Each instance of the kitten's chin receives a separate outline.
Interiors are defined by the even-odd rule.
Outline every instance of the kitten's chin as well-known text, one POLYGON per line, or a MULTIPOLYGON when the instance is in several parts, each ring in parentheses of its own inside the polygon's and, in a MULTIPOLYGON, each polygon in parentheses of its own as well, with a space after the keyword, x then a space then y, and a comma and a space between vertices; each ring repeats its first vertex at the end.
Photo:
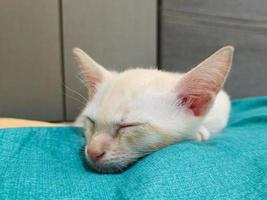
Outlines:
POLYGON ((105 165, 100 163, 92 164, 90 162, 90 168, 96 172, 99 173, 120 173, 124 171, 125 171, 125 169, 131 164, 129 163, 130 164, 123 166, 118 165, 120 164, 113 164, 115 163, 109 164, 111 165, 105 164, 105 165))
POLYGON ((114 157, 112 163, 110 160, 112 159, 102 159, 96 162, 93 162, 88 155, 86 151, 85 153, 85 157, 87 162, 87 167, 89 167, 89 169, 98 173, 120 173, 124 171, 129 167, 135 163, 138 158, 139 157, 128 159, 130 158, 126 159, 118 158, 117 156, 116 160, 114 157))
POLYGON ((131 163, 130 162, 126 164, 125 165, 125 161, 123 166, 119 163, 111 163, 101 162, 93 163, 86 155, 87 167, 92 171, 94 171, 98 173, 120 173, 124 171, 131 163))

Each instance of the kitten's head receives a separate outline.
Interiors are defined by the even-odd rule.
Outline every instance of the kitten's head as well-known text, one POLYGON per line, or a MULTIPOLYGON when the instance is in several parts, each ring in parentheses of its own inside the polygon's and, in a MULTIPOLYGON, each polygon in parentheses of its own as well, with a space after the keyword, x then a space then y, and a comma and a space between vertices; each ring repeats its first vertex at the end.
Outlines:
POLYGON ((197 130, 212 105, 217 94, 222 87, 230 69, 232 61, 233 51, 233 47, 228 46, 219 50, 201 63, 196 67, 184 75, 180 74, 164 72, 153 69, 132 69, 119 73, 109 71, 97 63, 81 50, 76 48, 73 51, 87 82, 88 89, 90 100, 78 119, 83 121, 85 130, 86 142, 85 155, 91 167, 101 172, 113 172, 121 170, 141 157, 163 147, 181 140, 190 138, 197 130))

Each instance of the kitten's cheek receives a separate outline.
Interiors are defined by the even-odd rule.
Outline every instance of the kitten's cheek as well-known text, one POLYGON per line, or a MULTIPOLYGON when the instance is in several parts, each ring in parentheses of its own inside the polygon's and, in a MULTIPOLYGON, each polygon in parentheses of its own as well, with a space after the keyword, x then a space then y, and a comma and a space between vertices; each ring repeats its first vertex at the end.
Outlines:
POLYGON ((92 136, 92 132, 90 131, 86 131, 85 134, 86 141, 89 142, 89 140, 90 140, 92 136))
POLYGON ((88 154, 88 145, 86 145, 84 151, 85 157, 87 161, 91 164, 92 164, 91 160, 88 154))
POLYGON ((128 133, 121 137, 121 142, 119 143, 127 147, 137 146, 135 145, 138 144, 142 143, 142 137, 143 139, 141 132, 140 134, 128 133))

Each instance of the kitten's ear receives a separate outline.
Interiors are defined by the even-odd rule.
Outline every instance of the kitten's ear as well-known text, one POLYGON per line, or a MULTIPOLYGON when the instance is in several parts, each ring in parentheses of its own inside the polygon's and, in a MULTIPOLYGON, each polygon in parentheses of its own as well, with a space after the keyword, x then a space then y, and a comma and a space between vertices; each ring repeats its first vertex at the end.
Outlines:
POLYGON ((89 97, 91 97, 95 94, 97 87, 97 85, 104 81, 104 80, 109 79, 112 75, 112 73, 107 70, 99 64, 96 62, 83 51, 82 50, 78 48, 74 48, 73 51, 74 56, 78 63, 82 74, 83 74, 84 78, 87 83, 87 87, 89 91, 89 97))
POLYGON ((187 73, 185 75, 178 84, 176 88, 176 93, 178 93, 178 103, 183 106, 190 110, 195 116, 204 116, 207 112, 212 104, 217 94, 223 86, 231 67, 234 49, 232 46, 227 46, 222 48, 206 59, 193 69, 187 73))

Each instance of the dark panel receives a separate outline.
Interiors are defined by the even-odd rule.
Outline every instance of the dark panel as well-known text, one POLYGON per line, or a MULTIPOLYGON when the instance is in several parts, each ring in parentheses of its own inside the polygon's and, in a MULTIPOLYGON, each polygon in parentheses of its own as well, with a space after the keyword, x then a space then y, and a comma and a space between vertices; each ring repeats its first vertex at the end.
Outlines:
POLYGON ((246 1, 235 1, 235 3, 243 4, 240 7, 229 1, 222 3, 222 1, 199 1, 196 5, 194 0, 182 1, 176 1, 164 0, 161 12, 161 48, 160 55, 162 68, 173 71, 185 71, 196 65, 215 51, 225 45, 230 44, 236 47, 233 69, 225 86, 227 91, 235 98, 239 97, 267 95, 267 81, 266 77, 267 71, 267 21, 260 21, 260 19, 267 18, 267 4, 264 9, 260 6, 266 4, 266 2, 260 1, 253 1, 253 4, 246 1))
POLYGON ((180 11, 190 13, 195 13, 212 16, 219 16, 237 19, 244 19, 258 21, 266 21, 266 17, 267 1, 265 0, 222 0, 224 1, 218 0, 166 0, 162 0, 162 9, 167 10, 180 11))

